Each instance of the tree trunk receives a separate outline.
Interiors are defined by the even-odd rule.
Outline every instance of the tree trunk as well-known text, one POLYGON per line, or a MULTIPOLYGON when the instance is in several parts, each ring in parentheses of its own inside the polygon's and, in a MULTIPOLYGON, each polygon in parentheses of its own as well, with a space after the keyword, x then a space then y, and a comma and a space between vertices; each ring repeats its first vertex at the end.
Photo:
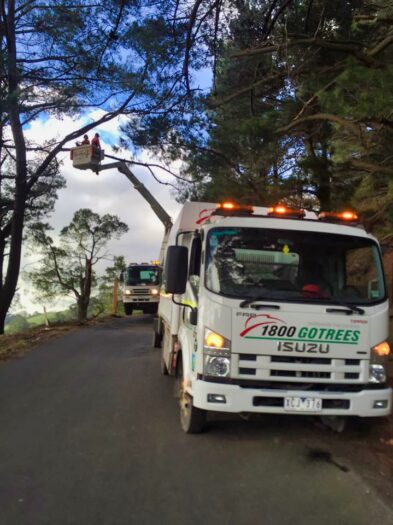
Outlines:
POLYGON ((326 164, 326 171, 320 171, 318 179, 318 184, 316 190, 316 195, 319 201, 321 210, 326 211, 331 211, 331 183, 329 170, 329 166, 326 164))
POLYGON ((20 268, 24 221, 27 193, 26 176, 27 178, 26 147, 20 115, 18 100, 18 92, 20 80, 17 64, 17 54, 15 38, 15 2, 10 0, 7 15, 2 7, 1 13, 7 24, 8 48, 7 58, 9 70, 8 75, 8 99, 10 123, 15 146, 16 174, 15 199, 11 227, 11 233, 7 271, 0 295, 0 334, 4 333, 5 318, 14 296, 18 280, 20 268))
POLYGON ((312 162, 311 170, 313 183, 315 187, 315 194, 319 201, 321 211, 327 211, 331 210, 331 187, 330 164, 326 147, 324 144, 320 144, 320 149, 322 149, 321 155, 317 155, 313 140, 310 137, 305 143, 306 150, 312 162))
POLYGON ((80 287, 80 294, 77 300, 78 308, 78 321, 83 322, 87 320, 88 307, 89 305, 91 292, 92 278, 92 259, 86 257, 85 262, 85 275, 81 276, 80 287))
POLYGON ((86 302, 85 298, 81 297, 80 297, 77 302, 78 308, 78 321, 82 323, 86 321, 87 320, 87 316, 89 301, 86 302))

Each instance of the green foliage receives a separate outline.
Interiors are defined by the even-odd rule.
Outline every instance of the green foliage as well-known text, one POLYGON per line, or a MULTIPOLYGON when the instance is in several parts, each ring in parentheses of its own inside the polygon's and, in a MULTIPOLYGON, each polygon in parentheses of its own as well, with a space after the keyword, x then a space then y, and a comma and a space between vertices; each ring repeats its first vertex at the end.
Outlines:
MULTIPOLYGON (((90 306, 91 315, 95 316, 101 313, 112 314, 113 296, 114 286, 115 280, 119 278, 121 272, 125 271, 127 267, 124 256, 115 256, 113 259, 113 266, 107 267, 103 276, 100 277, 98 281, 99 283, 98 292, 92 299, 90 306)), ((120 289, 118 289, 118 299, 120 299, 120 289)))
POLYGON ((0 153, 1 163, 0 194, 0 334, 17 286, 20 266, 24 228, 29 222, 39 220, 52 211, 57 192, 64 184, 56 157, 75 139, 122 114, 128 115, 135 120, 185 108, 185 88, 181 78, 182 66, 178 58, 183 51, 183 44, 179 36, 184 33, 186 25, 184 21, 178 29, 169 16, 174 6, 174 2, 149 2, 109 0, 105 2, 76 3, 65 0, 43 2, 0 2, 0 153), (35 138, 27 139, 29 127, 35 120, 53 117, 60 119, 66 116, 75 117, 75 128, 66 135, 60 126, 46 144, 35 138), (80 121, 76 118, 87 113, 95 115, 97 120, 80 121))
POLYGON ((319 97, 322 109, 327 112, 339 113, 341 116, 352 119, 366 120, 379 120, 387 117, 389 110, 393 105, 393 65, 387 64, 386 67, 379 69, 373 69, 354 63, 352 59, 343 73, 338 76, 335 83, 335 87, 327 92, 322 93, 319 97))
POLYGON ((70 224, 62 229, 59 236, 59 244, 57 245, 49 234, 52 229, 47 223, 36 223, 30 228, 31 242, 40 252, 42 259, 37 269, 32 271, 28 275, 33 285, 44 299, 54 299, 68 295, 76 299, 78 306, 78 318, 82 321, 86 319, 92 290, 97 283, 97 278, 94 266, 102 259, 108 256, 105 250, 109 240, 117 239, 128 230, 127 225, 120 221, 118 217, 108 214, 101 216, 88 209, 81 209, 75 213, 70 224))
MULTIPOLYGON (((393 2, 361 0, 347 2, 318 0, 287 3, 262 0, 247 2, 227 1, 222 11, 213 1, 194 5, 197 17, 192 27, 194 39, 191 43, 190 59, 207 50, 215 64, 215 78, 209 96, 193 98, 195 104, 184 117, 160 116, 160 121, 145 121, 143 144, 171 159, 180 158, 183 162, 183 175, 193 184, 179 183, 179 199, 220 200, 229 196, 242 201, 265 204, 280 200, 317 209, 337 209, 356 205, 372 230, 386 238, 393 227, 389 212, 393 159, 390 152, 393 139, 393 46, 391 34, 393 23, 393 2), (208 18, 208 8, 220 19, 208 18)), ((186 9, 186 2, 179 2, 179 8, 186 9)))
POLYGON ((7 324, 7 328, 6 332, 10 334, 14 334, 20 332, 28 331, 31 327, 27 320, 25 316, 19 315, 15 315, 11 321, 7 324))

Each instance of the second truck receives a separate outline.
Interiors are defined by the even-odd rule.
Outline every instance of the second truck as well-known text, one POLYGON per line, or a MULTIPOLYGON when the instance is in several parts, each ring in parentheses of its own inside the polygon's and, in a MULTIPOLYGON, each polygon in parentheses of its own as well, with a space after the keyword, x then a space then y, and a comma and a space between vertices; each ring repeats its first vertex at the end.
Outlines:
POLYGON ((121 296, 125 314, 131 316, 134 310, 140 310, 144 313, 154 314, 157 313, 159 300, 159 290, 160 268, 158 262, 150 263, 132 263, 120 274, 121 292, 121 296))

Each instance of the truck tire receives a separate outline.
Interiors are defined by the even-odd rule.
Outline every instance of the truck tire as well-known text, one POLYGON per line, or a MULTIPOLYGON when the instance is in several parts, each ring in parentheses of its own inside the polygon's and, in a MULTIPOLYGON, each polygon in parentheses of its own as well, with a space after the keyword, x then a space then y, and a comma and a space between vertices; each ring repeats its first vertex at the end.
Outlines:
POLYGON ((124 309, 125 315, 129 316, 132 315, 133 311, 133 305, 129 303, 124 303, 124 309))
POLYGON ((151 313, 153 314, 157 314, 158 310, 158 303, 156 303, 152 306, 151 313))
POLYGON ((165 376, 169 376, 168 369, 165 362, 162 353, 161 355, 160 362, 160 366, 161 374, 165 376))
POLYGON ((153 337, 152 344, 153 348, 161 348, 162 337, 163 336, 155 331, 153 333, 153 337))
POLYGON ((180 420, 181 426, 184 432, 190 434, 201 433, 204 429, 206 421, 206 411, 193 406, 192 397, 185 393, 180 399, 180 420))
POLYGON ((179 384, 179 393, 180 415, 180 422, 182 429, 185 433, 192 434, 201 433, 204 429, 206 421, 207 413, 205 410, 194 407, 192 397, 184 390, 183 386, 184 380, 182 362, 178 363, 178 378, 180 379, 179 384))
POLYGON ((166 330, 164 325, 162 325, 161 328, 162 333, 161 338, 161 347, 160 366, 160 370, 162 375, 166 376, 170 375, 166 364, 164 358, 164 350, 167 343, 166 340, 167 335, 167 330, 166 330))

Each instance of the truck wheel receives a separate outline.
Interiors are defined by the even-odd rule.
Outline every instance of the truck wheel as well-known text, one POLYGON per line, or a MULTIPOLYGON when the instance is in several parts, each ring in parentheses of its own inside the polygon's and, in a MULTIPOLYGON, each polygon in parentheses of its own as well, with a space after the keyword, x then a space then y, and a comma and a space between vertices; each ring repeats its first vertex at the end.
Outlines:
POLYGON ((126 316, 132 315, 133 311, 133 307, 132 304, 128 303, 124 303, 124 311, 126 316))
POLYGON ((168 369, 165 362, 162 354, 161 353, 160 366, 161 374, 165 376, 168 376, 168 369))
POLYGON ((161 348, 162 336, 163 335, 159 334, 155 331, 153 333, 153 339, 152 344, 153 348, 161 348))
POLYGON ((193 406, 192 397, 185 393, 180 397, 180 420, 181 426, 184 432, 189 434, 200 433, 204 430, 206 419, 206 411, 193 406))
POLYGON ((157 303, 153 305, 151 309, 151 313, 153 314, 157 314, 158 310, 158 303, 157 303))
POLYGON ((179 363, 178 367, 179 389, 180 417, 181 426, 184 432, 190 434, 201 433, 203 430, 205 425, 207 413, 206 411, 193 406, 193 402, 192 398, 183 388, 184 379, 182 367, 182 363, 179 363))
POLYGON ((166 364, 164 358, 164 351, 167 343, 166 339, 167 335, 167 331, 164 325, 162 325, 161 328, 162 334, 161 339, 160 366, 161 374, 165 376, 169 376, 169 372, 166 364))

